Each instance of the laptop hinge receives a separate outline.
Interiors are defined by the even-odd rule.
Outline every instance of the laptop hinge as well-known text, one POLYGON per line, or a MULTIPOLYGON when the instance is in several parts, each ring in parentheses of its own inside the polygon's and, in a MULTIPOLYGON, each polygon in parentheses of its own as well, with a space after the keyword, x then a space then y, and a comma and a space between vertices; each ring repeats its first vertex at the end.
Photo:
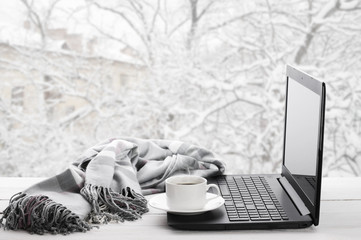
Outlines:
POLYGON ((304 216, 310 214, 310 212, 302 200, 285 177, 281 177, 280 179, 279 177, 279 181, 292 200, 295 205, 299 211, 302 216, 304 216))

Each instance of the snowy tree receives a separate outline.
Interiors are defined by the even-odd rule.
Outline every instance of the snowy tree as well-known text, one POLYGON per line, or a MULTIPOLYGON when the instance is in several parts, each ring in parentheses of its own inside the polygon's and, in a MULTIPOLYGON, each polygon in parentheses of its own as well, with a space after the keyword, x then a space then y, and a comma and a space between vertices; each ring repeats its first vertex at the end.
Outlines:
POLYGON ((1 174, 22 176, 51 175, 65 167, 84 150, 104 138, 119 136, 175 139, 195 143, 211 149, 228 163, 228 173, 279 172, 282 156, 285 89, 285 64, 290 63, 326 82, 327 96, 324 156, 324 175, 356 176, 361 174, 360 113, 360 101, 361 53, 360 34, 361 0, 279 1, 255 1, 249 2, 213 0, 195 0, 173 1, 160 0, 110 1, 80 1, 76 4, 61 0, 43 2, 39 1, 19 0, 18 15, 20 24, 16 30, 0 26, 0 69, 2 73, 0 106, 1 126, 0 155, 3 166, 1 174))

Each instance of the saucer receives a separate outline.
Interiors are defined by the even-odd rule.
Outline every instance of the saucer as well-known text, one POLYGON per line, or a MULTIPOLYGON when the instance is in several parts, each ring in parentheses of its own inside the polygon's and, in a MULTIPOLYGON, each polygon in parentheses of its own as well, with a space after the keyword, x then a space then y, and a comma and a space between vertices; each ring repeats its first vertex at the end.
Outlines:
MULTIPOLYGON (((217 197, 207 202, 203 208, 198 210, 188 210, 174 209, 170 209, 167 204, 166 193, 162 193, 156 196, 155 196, 149 200, 149 205, 156 209, 163 210, 169 213, 180 215, 194 215, 201 214, 205 212, 213 210, 218 208, 224 204, 224 199, 220 196, 217 197)), ((207 199, 214 197, 215 194, 209 193, 207 193, 206 196, 207 199)))

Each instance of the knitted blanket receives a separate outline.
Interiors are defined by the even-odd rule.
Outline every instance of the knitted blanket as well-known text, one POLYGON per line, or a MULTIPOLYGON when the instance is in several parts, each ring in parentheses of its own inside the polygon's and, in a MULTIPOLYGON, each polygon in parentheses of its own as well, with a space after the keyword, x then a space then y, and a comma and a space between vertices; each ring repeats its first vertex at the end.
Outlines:
POLYGON ((131 138, 113 138, 97 144, 86 151, 65 171, 30 187, 22 192, 14 195, 11 199, 0 220, 0 227, 13 230, 23 229, 31 233, 41 234, 49 232, 67 234, 71 232, 80 231, 84 232, 90 230, 94 225, 111 221, 123 222, 125 220, 130 221, 138 219, 148 211, 147 202, 144 195, 162 192, 165 190, 165 179, 175 174, 192 174, 207 177, 223 173, 224 165, 208 150, 189 144, 176 141, 158 140, 150 140, 131 138))

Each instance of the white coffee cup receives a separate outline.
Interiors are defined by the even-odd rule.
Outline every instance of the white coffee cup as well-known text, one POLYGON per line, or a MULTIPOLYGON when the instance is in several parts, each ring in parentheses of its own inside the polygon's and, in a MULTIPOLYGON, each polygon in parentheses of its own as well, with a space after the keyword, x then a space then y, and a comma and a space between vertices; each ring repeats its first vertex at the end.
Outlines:
POLYGON ((166 179, 166 192, 167 204, 170 209, 179 210, 199 210, 203 208, 207 202, 211 200, 220 196, 220 191, 217 185, 213 184, 207 184, 207 180, 202 177, 190 175, 178 175, 166 179), (217 194, 209 198, 206 197, 206 193, 210 188, 214 188, 217 190, 217 194))

